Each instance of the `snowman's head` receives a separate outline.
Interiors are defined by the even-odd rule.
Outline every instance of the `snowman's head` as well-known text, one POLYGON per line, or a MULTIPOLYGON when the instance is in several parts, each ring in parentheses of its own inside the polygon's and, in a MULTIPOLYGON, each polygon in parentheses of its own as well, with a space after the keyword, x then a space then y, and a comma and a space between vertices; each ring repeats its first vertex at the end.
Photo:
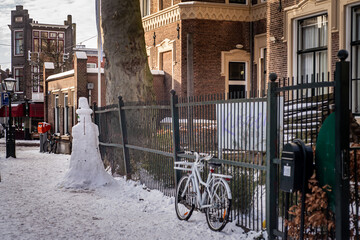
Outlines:
POLYGON ((89 107, 87 98, 83 97, 80 97, 79 100, 79 107, 76 111, 77 114, 81 116, 82 115, 88 115, 92 114, 93 111, 89 107))

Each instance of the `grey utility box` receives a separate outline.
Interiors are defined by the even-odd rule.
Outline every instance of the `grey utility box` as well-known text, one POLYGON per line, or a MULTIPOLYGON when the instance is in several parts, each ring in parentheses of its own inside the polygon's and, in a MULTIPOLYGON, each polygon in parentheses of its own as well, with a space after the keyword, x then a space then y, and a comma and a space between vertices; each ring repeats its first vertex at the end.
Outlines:
POLYGON ((293 142, 285 145, 282 152, 281 163, 280 189, 285 192, 294 192, 302 189, 304 183, 307 187, 307 180, 311 177, 313 170, 313 155, 311 147, 299 143, 301 142, 293 142), (306 170, 303 168, 306 160, 306 170), (305 178, 306 182, 303 183, 304 179, 304 174, 306 174, 305 178), (305 151, 305 157, 304 154, 304 149, 305 151))

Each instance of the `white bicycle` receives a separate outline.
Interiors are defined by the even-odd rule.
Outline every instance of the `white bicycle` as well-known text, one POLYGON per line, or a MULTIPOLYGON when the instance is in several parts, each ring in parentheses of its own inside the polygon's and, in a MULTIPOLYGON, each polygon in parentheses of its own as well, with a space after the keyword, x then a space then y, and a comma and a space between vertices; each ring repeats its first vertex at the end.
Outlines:
POLYGON ((202 154, 200 155, 194 151, 195 158, 195 162, 175 162, 175 166, 174 169, 190 172, 190 174, 182 177, 177 186, 175 200, 175 208, 177 216, 180 220, 188 220, 191 216, 195 208, 206 213, 206 217, 209 228, 214 231, 221 231, 229 221, 230 210, 232 197, 230 188, 227 182, 232 178, 232 176, 214 173, 214 168, 222 165, 221 164, 209 162, 210 170, 206 183, 202 179, 200 173, 203 169, 204 165, 203 161, 209 161, 213 156, 202 154))

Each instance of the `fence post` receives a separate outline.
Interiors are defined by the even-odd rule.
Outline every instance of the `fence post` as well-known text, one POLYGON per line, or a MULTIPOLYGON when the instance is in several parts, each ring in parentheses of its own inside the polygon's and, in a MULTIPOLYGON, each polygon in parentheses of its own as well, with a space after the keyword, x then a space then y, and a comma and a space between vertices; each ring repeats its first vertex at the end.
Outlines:
POLYGON ((277 156, 277 140, 278 123, 277 112, 278 109, 276 88, 278 87, 278 83, 276 82, 277 76, 274 72, 269 75, 270 82, 268 84, 267 104, 266 131, 266 142, 267 146, 266 151, 266 164, 267 168, 266 185, 266 226, 268 234, 268 239, 275 239, 274 230, 277 230, 278 222, 276 211, 276 207, 277 187, 278 183, 276 178, 277 172, 277 166, 273 161, 277 156))
MULTIPOLYGON (((173 139, 173 158, 174 162, 178 161, 179 160, 177 155, 180 150, 180 143, 179 124, 179 110, 177 106, 176 105, 178 102, 178 97, 174 89, 170 90, 171 96, 171 111, 172 119, 173 139)), ((175 173, 175 187, 177 187, 177 184, 181 177, 180 170, 175 170, 174 175, 175 173)))
POLYGON ((350 239, 349 210, 349 200, 350 198, 349 181, 349 127, 350 123, 349 118, 350 113, 349 102, 349 93, 350 95, 349 86, 349 62, 345 61, 348 56, 348 52, 345 50, 340 50, 337 55, 341 62, 336 62, 335 79, 335 117, 336 121, 335 132, 335 155, 336 159, 335 168, 335 174, 336 178, 335 185, 335 215, 336 235, 336 239, 350 239))
POLYGON ((124 105, 124 103, 121 95, 118 98, 119 102, 118 104, 119 110, 119 118, 121 131, 123 150, 123 154, 125 171, 127 179, 131 179, 131 167, 130 163, 129 150, 127 146, 126 145, 128 144, 127 133, 126 123, 125 112, 122 108, 124 105))

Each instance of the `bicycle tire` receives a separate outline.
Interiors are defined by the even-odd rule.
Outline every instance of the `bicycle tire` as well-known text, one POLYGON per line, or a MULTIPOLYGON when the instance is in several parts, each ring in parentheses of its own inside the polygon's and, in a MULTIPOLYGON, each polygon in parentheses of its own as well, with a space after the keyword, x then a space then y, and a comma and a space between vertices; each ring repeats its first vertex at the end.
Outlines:
POLYGON ((189 178, 188 176, 183 176, 180 180, 178 184, 175 199, 175 208, 177 216, 180 220, 185 220, 187 221, 191 216, 195 207, 195 203, 194 186, 193 181, 190 181, 186 191, 185 188, 187 182, 189 178), (181 196, 185 189, 186 192, 185 197, 181 197, 181 196))
POLYGON ((208 204, 212 205, 206 209, 206 217, 209 228, 214 231, 221 231, 225 227, 228 222, 231 209, 231 199, 228 197, 232 194, 227 190, 230 189, 227 183, 223 179, 218 179, 212 184, 211 189, 211 195, 208 196, 208 204))

